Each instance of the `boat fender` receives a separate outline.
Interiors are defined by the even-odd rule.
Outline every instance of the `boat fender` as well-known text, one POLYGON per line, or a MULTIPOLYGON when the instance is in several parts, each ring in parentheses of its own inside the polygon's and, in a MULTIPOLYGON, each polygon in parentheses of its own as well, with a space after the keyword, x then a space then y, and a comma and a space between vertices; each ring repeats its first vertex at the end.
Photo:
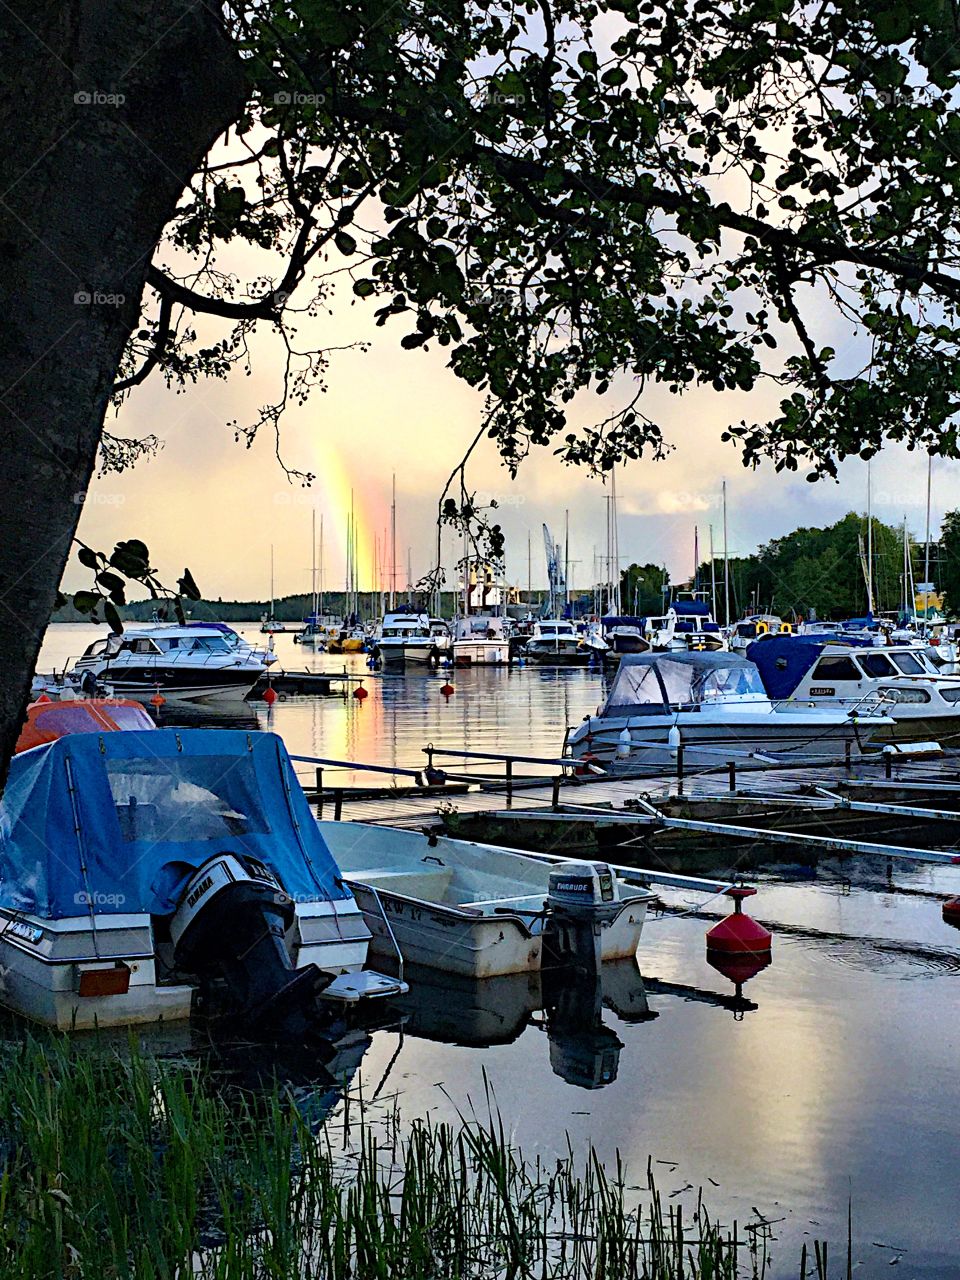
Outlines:
POLYGON ((617 757, 622 758, 629 757, 632 749, 632 737, 629 728, 624 728, 619 735, 617 749, 617 757))
POLYGON ((681 745, 682 739, 681 731, 678 726, 675 724, 670 727, 668 734, 668 745, 672 755, 676 756, 681 745))

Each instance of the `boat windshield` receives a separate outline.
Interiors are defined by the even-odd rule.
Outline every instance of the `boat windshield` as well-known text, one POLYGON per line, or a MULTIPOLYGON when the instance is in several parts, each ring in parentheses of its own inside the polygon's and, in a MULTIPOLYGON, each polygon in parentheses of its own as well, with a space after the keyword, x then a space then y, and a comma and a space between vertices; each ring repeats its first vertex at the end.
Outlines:
POLYGON ((895 652, 890 655, 896 665, 904 675, 917 675, 925 673, 925 669, 922 663, 914 655, 904 652, 895 652))
POLYGON ((758 669, 751 665, 710 665, 670 659, 670 655, 661 655, 655 663, 620 666, 602 715, 622 715, 627 708, 640 714, 664 708, 665 701, 671 706, 695 706, 732 698, 755 697, 766 699, 766 693, 758 669))
POLYGON ((262 803, 253 768, 237 758, 210 755, 175 758, 133 757, 107 761, 107 775, 124 841, 183 842, 269 832, 270 828, 262 803))

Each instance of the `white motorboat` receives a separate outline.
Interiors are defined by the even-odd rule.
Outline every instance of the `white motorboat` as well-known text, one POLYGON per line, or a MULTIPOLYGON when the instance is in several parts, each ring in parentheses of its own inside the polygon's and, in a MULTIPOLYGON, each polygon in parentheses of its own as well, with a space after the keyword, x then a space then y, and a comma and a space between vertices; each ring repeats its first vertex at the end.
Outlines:
POLYGON ((848 745, 856 753, 887 721, 874 711, 860 718, 849 709, 798 707, 775 709, 754 662, 729 652, 704 652, 624 655, 604 706, 567 734, 563 751, 576 759, 595 761, 613 771, 627 771, 646 765, 665 766, 681 744, 691 762, 720 765, 725 759, 751 753, 843 758, 848 745))
POLYGON ((278 659, 273 647, 274 643, 272 635, 266 648, 258 648, 250 644, 241 633, 224 623, 220 622, 203 622, 193 621, 186 624, 188 628, 199 629, 213 629, 220 633, 229 647, 239 654, 262 661, 266 666, 273 665, 278 659))
POLYGON ((835 710, 881 708, 886 721, 874 733, 875 740, 955 742, 960 736, 960 676, 945 676, 924 651, 913 644, 878 646, 869 641, 860 644, 801 636, 776 638, 754 646, 747 652, 758 667, 765 688, 784 710, 804 705, 835 710))
POLYGON ((504 665, 510 662, 510 643, 505 619, 499 616, 471 615, 455 619, 452 647, 453 662, 457 666, 492 665, 504 665))
POLYGON ((545 619, 536 621, 532 632, 524 647, 524 656, 537 663, 553 665, 561 665, 583 663, 589 662, 590 654, 582 648, 574 623, 563 619, 545 619))
POLYGON ((244 699, 267 669, 267 663, 256 651, 231 644, 217 625, 159 625, 146 628, 129 628, 122 634, 113 634, 93 642, 66 673, 66 677, 82 687, 107 686, 115 695, 146 701, 159 692, 166 700, 193 701, 208 699, 244 699))
POLYGON ((426 664, 437 661, 441 653, 437 636, 431 628, 431 620, 428 614, 396 611, 385 615, 375 634, 373 652, 385 665, 413 663, 426 664))
POLYGON ((558 961, 566 954, 589 967, 608 960, 628 958, 636 953, 651 892, 625 885, 604 863, 561 862, 553 864, 510 849, 367 824, 320 821, 320 834, 361 906, 373 937, 372 947, 385 955, 399 951, 405 961, 474 978, 481 978, 540 969, 546 955, 558 961))
POLYGON ((719 625, 712 617, 707 603, 704 599, 678 597, 663 616, 646 618, 644 635, 651 649, 658 652, 713 651, 727 648, 727 643, 719 625))
POLYGON ((116 1026, 188 1017, 198 993, 252 1030, 281 1025, 288 1014, 314 1008, 316 1000, 354 1003, 364 996, 395 995, 406 989, 397 980, 363 971, 371 933, 319 834, 282 742, 275 734, 231 730, 154 729, 142 731, 72 733, 13 756, 0 814, 0 1004, 37 1022, 62 1029, 116 1026))
POLYGON ((783 621, 779 616, 770 614, 754 614, 739 620, 728 632, 728 647, 733 652, 745 654, 748 647, 755 642, 780 634, 791 634, 793 630, 792 625, 783 621))

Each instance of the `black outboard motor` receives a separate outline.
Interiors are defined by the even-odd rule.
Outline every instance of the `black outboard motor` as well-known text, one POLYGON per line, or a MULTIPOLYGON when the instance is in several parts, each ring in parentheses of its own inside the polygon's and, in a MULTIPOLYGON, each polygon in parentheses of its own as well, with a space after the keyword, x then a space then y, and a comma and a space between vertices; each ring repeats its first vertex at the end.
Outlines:
POLYGON ((567 861, 550 871, 543 939, 544 961, 547 965, 574 965, 585 973, 598 974, 602 965, 602 930, 622 909, 615 878, 609 867, 602 863, 567 861))
POLYGON ((196 975, 205 1002, 218 1008, 224 1016, 257 1033, 300 1030, 305 1025, 304 1014, 316 996, 332 979, 313 964, 294 970, 283 936, 294 920, 294 905, 271 870, 256 858, 224 852, 207 861, 192 877, 169 924, 176 969, 196 975))

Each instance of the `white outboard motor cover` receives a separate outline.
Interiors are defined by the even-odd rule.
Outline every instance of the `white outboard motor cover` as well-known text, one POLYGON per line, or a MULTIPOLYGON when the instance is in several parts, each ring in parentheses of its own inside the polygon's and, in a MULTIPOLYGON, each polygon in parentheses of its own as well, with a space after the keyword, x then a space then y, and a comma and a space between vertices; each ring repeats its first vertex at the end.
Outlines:
POLYGON ((188 883, 177 909, 170 922, 170 936, 175 947, 199 914, 206 908, 217 894, 230 885, 243 882, 261 885, 266 884, 275 890, 277 904, 282 907, 287 901, 287 897, 277 879, 269 868, 258 860, 247 857, 248 870, 233 854, 224 852, 203 864, 188 883))

